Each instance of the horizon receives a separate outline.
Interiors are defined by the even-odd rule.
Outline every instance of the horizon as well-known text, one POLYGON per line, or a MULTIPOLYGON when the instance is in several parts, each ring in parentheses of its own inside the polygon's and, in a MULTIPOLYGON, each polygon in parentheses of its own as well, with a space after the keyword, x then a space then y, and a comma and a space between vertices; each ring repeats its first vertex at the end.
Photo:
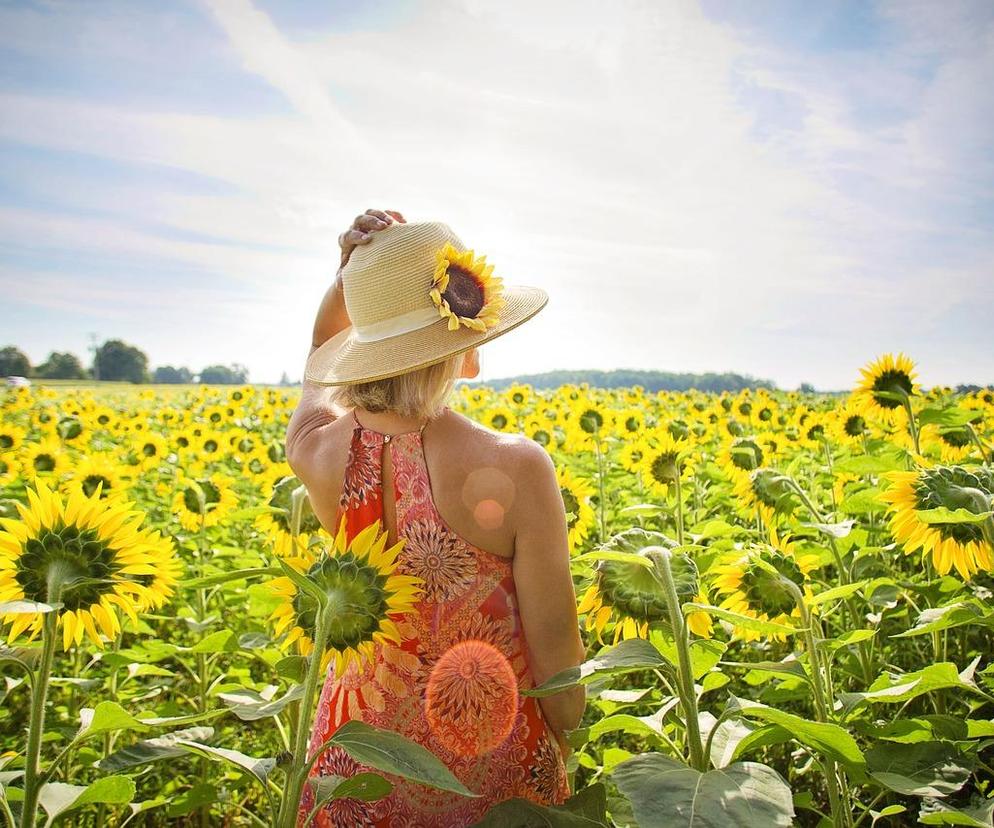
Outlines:
POLYGON ((291 0, 205 0, 165 8, 113 2, 18 2, 0 7, 0 154, 5 339, 39 365, 51 351, 70 351, 89 366, 88 336, 128 341, 148 354, 150 367, 244 363, 254 384, 301 377, 317 306, 335 271, 338 234, 367 207, 398 209, 410 220, 443 219, 506 280, 546 288, 551 302, 535 320, 481 348, 481 379, 493 381, 551 370, 661 370, 684 373, 728 372, 768 379, 780 387, 849 388, 857 382, 860 368, 883 353, 904 351, 916 362, 922 386, 994 383, 994 158, 994 6, 983 2, 742 5, 717 1, 620 4, 606 20, 597 3, 497 4, 466 0, 421 4, 400 0, 358 7, 291 0))

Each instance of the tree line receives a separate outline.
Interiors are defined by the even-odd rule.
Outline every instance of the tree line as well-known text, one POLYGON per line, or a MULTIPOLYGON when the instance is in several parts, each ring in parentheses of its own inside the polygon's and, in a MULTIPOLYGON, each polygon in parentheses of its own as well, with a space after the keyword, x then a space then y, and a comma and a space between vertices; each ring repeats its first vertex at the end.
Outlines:
POLYGON ((706 392, 737 392, 746 388, 755 389, 762 388, 773 390, 776 386, 771 381, 733 373, 681 373, 653 370, 617 369, 608 371, 600 370, 557 370, 536 374, 524 375, 484 381, 478 384, 490 386, 500 390, 515 384, 528 384, 535 388, 550 389, 566 384, 579 385, 585 383, 592 387, 605 388, 626 388, 638 385, 651 394, 659 390, 683 392, 693 389, 706 392))
POLYGON ((207 366, 196 373, 185 367, 159 366, 150 371, 148 357, 142 350, 119 339, 109 339, 96 348, 92 366, 84 367, 80 359, 74 353, 53 351, 43 363, 33 366, 26 354, 13 345, 0 349, 0 377, 19 376, 41 379, 90 380, 118 381, 135 383, 180 384, 196 382, 213 385, 248 383, 249 370, 241 364, 207 366))

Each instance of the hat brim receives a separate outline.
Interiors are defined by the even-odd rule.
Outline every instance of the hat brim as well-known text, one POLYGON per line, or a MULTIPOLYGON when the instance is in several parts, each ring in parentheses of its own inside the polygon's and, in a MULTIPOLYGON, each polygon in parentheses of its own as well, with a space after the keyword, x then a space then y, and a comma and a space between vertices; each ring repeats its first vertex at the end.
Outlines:
POLYGON ((520 285, 504 286, 503 294, 506 303, 501 310, 498 324, 483 331, 477 331, 462 325, 456 330, 448 330, 448 319, 440 316, 439 320, 423 328, 377 341, 361 342, 356 339, 354 328, 350 326, 325 342, 309 356, 304 374, 308 381, 321 385, 333 386, 384 379, 434 364, 491 340, 517 327, 538 313, 548 303, 548 294, 542 288, 520 285))

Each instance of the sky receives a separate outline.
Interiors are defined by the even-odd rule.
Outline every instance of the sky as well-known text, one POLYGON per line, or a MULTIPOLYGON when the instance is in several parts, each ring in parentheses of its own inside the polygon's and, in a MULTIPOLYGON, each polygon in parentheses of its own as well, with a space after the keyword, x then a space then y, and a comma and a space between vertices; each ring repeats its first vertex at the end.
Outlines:
POLYGON ((737 371, 793 388, 804 381, 829 390, 854 386, 861 366, 883 353, 903 351, 915 359, 922 384, 994 383, 994 3, 979 2, 619 1, 384 0, 374 3, 284 0, 0 2, 0 345, 17 345, 37 364, 52 350, 76 352, 88 365, 90 341, 120 338, 139 347, 158 365, 244 364, 256 383, 301 378, 318 303, 335 276, 338 234, 367 208, 398 209, 410 220, 443 220, 509 284, 537 285, 550 293, 549 305, 533 320, 481 348, 481 380, 557 369, 737 371))

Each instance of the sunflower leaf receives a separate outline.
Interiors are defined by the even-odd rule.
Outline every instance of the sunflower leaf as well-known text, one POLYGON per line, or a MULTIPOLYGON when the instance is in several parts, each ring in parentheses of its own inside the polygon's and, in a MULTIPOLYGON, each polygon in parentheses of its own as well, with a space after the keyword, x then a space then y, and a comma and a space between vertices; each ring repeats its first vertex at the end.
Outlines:
POLYGON ((327 594, 311 579, 304 574, 300 573, 285 561, 281 558, 278 562, 285 576, 289 578, 299 589, 312 597, 323 607, 327 604, 329 599, 327 594))
POLYGON ((210 727, 192 727, 137 742, 114 752, 99 761, 96 766, 104 772, 114 772, 180 756, 186 755, 186 751, 176 745, 177 740, 184 739, 201 742, 209 740, 214 734, 214 729, 210 727))
POLYGON ((866 752, 867 773, 887 788, 907 796, 946 796, 959 790, 969 778, 973 770, 973 761, 969 760, 950 742, 929 741, 911 744, 879 744, 866 752))
POLYGON ((180 586, 191 589, 203 589, 239 580, 248 580, 264 576, 278 576, 284 574, 281 569, 274 567, 261 567, 259 568, 250 568, 221 573, 209 576, 183 581, 180 586))
POLYGON ((217 697, 240 719, 244 721, 254 721, 278 715, 286 707, 292 702, 299 700, 303 694, 303 685, 295 684, 280 698, 273 700, 268 700, 256 692, 248 689, 243 689, 237 692, 227 693, 219 693, 217 697))
POLYGON ((132 715, 120 705, 111 701, 102 701, 94 708, 83 708, 80 712, 81 727, 77 734, 76 739, 90 738, 94 736, 109 732, 127 730, 147 730, 149 725, 132 715))
POLYGON ((988 612, 978 601, 963 601, 942 607, 925 609, 919 614, 914 627, 889 637, 898 638, 912 637, 962 626, 971 625, 994 626, 994 614, 988 612))
POLYGON ((961 688, 980 692, 972 681, 965 680, 952 662, 940 662, 911 673, 899 674, 887 672, 880 675, 865 692, 842 693, 839 697, 840 706, 848 713, 865 703, 879 703, 896 704, 905 702, 929 692, 951 688, 961 688))
POLYGON ((802 526, 813 528, 825 534, 837 539, 841 539, 847 537, 851 532, 855 524, 854 519, 850 519, 836 523, 803 523, 802 526))
POLYGON ((577 555, 573 557, 573 561, 596 560, 604 560, 622 563, 628 563, 640 566, 649 569, 653 569, 653 563, 651 559, 643 555, 607 549, 597 549, 590 552, 577 555))
POLYGON ((642 828, 700 828, 715 825, 766 826, 789 826, 793 824, 794 810, 790 788, 774 769, 759 763, 743 762, 703 773, 661 753, 648 753, 631 758, 617 765, 611 774, 620 791, 631 803, 635 819, 642 828))
POLYGON ((578 684, 585 684, 597 677, 624 673, 638 670, 664 667, 668 662, 655 646, 641 638, 624 639, 616 645, 603 651, 593 658, 578 666, 569 668, 556 674, 537 687, 521 691, 521 695, 541 697, 554 694, 578 684))
POLYGON ((48 819, 45 824, 47 828, 52 825, 56 817, 83 806, 96 803, 117 804, 128 804, 134 798, 136 790, 135 783, 125 776, 108 776, 96 780, 88 786, 80 786, 56 782, 44 784, 41 788, 39 796, 39 803, 48 815, 48 819))
POLYGON ((860 773, 865 765, 865 759, 856 742, 848 731, 837 725, 831 723, 812 721, 790 713, 749 700, 730 695, 727 708, 729 712, 741 716, 758 719, 782 727, 789 732, 794 740, 860 773))
POLYGON ((357 720, 350 720, 337 729, 329 742, 342 748, 356 761, 370 766, 382 772, 394 774, 428 786, 470 797, 481 796, 469 789, 455 777, 446 765, 429 750, 393 731, 378 728, 357 720))
POLYGON ((962 426, 972 422, 978 417, 978 412, 954 406, 942 408, 928 407, 921 410, 917 415, 918 420, 921 425, 933 424, 945 426, 962 426))
POLYGON ((848 598, 858 592, 867 585, 868 581, 864 580, 847 584, 843 584, 818 593, 811 598, 807 600, 808 606, 815 606, 832 601, 848 598))
POLYGON ((334 799, 349 798, 364 801, 375 801, 389 794, 393 787, 391 783, 379 774, 364 772, 345 778, 333 775, 312 777, 307 780, 314 791, 315 802, 311 813, 316 813, 326 804, 334 799))
POLYGON ((52 612, 63 607, 63 604, 58 602, 50 604, 23 600, 17 600, 0 603, 0 615, 7 614, 42 614, 52 612))
POLYGON ((606 796, 604 786, 598 782, 582 790, 561 805, 545 806, 520 797, 516 797, 500 803, 488 811, 481 821, 474 823, 473 828, 517 828, 521 826, 534 826, 542 828, 596 828, 608 825, 606 814, 606 796))
POLYGON ((975 513, 963 508, 953 510, 943 507, 939 507, 931 509, 914 511, 916 515, 924 524, 956 524, 960 523, 977 524, 984 522, 994 515, 994 511, 988 511, 980 513, 975 513))
POLYGON ((238 751, 209 746, 195 741, 183 739, 176 739, 175 744, 182 747, 189 752, 206 757, 214 761, 223 761, 233 765, 252 775, 261 783, 265 785, 270 774, 276 765, 276 759, 267 757, 263 758, 249 756, 238 751))

